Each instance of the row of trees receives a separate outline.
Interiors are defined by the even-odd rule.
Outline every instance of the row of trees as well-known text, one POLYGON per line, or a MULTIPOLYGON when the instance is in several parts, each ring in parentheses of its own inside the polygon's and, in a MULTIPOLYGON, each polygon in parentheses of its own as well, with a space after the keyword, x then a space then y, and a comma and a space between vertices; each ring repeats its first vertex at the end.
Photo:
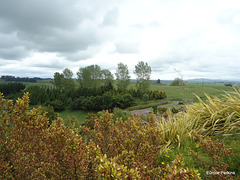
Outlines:
POLYGON ((25 89, 25 85, 21 83, 16 83, 17 82, 13 83, 8 83, 0 84, 0 92, 7 96, 7 95, 14 94, 21 92, 21 90, 24 90, 25 89))
POLYGON ((25 91, 30 93, 30 99, 31 97, 30 105, 49 105, 53 107, 55 111, 60 111, 66 109, 64 108, 69 108, 73 110, 79 110, 96 111, 107 110, 105 109, 111 110, 116 107, 119 108, 124 109, 134 105, 134 101, 133 97, 129 92, 124 94, 120 94, 114 89, 106 91, 107 87, 103 86, 99 88, 81 88, 81 87, 71 90, 63 90, 55 88, 49 88, 37 86, 30 86, 25 91))
MULTIPOLYGON (((81 67, 77 73, 77 80, 80 85, 80 87, 91 88, 97 88, 101 86, 111 86, 113 82, 114 78, 113 74, 107 69, 101 69, 101 67, 97 65, 92 65, 85 67, 81 67)), ((135 67, 134 73, 137 77, 137 82, 136 86, 139 92, 140 91, 142 95, 143 94, 147 92, 148 92, 150 85, 151 67, 146 63, 142 61, 140 61, 135 67)), ((116 85, 119 92, 125 92, 127 89, 130 83, 130 75, 127 64, 119 63, 117 67, 115 75, 116 77, 116 85)), ((73 78, 73 73, 70 69, 66 68, 67 69, 64 69, 62 73, 56 72, 54 75, 54 84, 60 89, 73 89, 75 88, 75 84, 73 78)))
MULTIPOLYGON (((93 89, 95 88, 82 88, 80 87, 72 90, 68 90, 68 91, 55 88, 46 88, 38 86, 30 86, 24 91, 30 93, 30 100, 31 98, 30 104, 33 105, 45 105, 45 106, 49 105, 53 107, 55 111, 60 111, 66 109, 64 108, 69 108, 73 110, 99 111, 109 109, 107 110, 112 110, 116 108, 124 109, 135 105, 134 97, 140 96, 138 90, 131 89, 127 91, 123 94, 119 93, 116 89, 108 89, 108 87, 102 86, 99 88, 93 89)), ((165 92, 154 90, 156 91, 148 91, 150 92, 143 95, 145 101, 152 100, 163 99, 167 97, 165 92)), ((23 91, 22 94, 23 96, 23 91)))
POLYGON ((145 100, 154 99, 162 99, 166 98, 166 93, 158 91, 159 92, 153 92, 149 91, 150 82, 151 68, 148 64, 141 61, 135 67, 134 73, 137 75, 137 79, 136 88, 128 88, 130 81, 130 76, 127 64, 119 63, 115 73, 116 79, 115 81, 112 73, 106 69, 101 69, 101 67, 97 65, 93 65, 80 68, 77 74, 77 81, 73 79, 73 73, 69 68, 64 69, 62 73, 56 72, 54 75, 54 83, 55 87, 51 87, 29 86, 25 89, 25 85, 17 83, 6 84, 2 89, 0 85, 0 91, 9 96, 8 98, 15 99, 23 95, 24 92, 29 92, 31 100, 30 105, 51 105, 56 111, 60 111, 66 108, 99 111, 108 109, 109 110, 116 108, 124 109, 134 105, 134 98, 140 97, 145 100), (112 85, 114 80, 114 86, 112 85), (80 84, 78 86, 76 82, 80 84), (10 96, 7 94, 10 93, 10 96))
POLYGON ((5 81, 23 82, 26 82, 37 83, 37 80, 39 80, 42 78, 36 78, 38 77, 32 78, 24 77, 22 78, 13 76, 5 75, 6 76, 1 76, 1 80, 2 79, 5 81))

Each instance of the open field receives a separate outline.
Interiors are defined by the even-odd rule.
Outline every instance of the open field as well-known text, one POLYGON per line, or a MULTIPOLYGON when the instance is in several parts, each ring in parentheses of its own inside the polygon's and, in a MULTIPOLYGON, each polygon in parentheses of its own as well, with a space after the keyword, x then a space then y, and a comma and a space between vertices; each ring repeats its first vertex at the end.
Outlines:
POLYGON ((194 83, 190 83, 192 84, 185 84, 187 85, 183 87, 179 86, 167 86, 151 85, 151 89, 153 90, 157 90, 164 91, 167 93, 167 98, 173 100, 184 100, 184 99, 192 101, 196 101, 197 99, 195 95, 194 94, 198 95, 201 99, 205 100, 206 98, 204 94, 205 93, 209 95, 210 96, 214 96, 221 97, 221 94, 223 94, 225 90, 226 91, 232 91, 233 89, 232 87, 226 86, 222 83, 218 83, 214 84, 215 83, 203 84, 205 85, 194 83))

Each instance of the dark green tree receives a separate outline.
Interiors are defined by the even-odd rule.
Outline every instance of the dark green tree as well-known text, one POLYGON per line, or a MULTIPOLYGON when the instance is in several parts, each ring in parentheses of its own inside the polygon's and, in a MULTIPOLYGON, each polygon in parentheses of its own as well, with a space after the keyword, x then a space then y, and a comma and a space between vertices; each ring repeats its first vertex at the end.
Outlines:
POLYGON ((63 87, 64 75, 59 73, 60 72, 55 72, 54 75, 54 83, 57 88, 62 89, 63 87))

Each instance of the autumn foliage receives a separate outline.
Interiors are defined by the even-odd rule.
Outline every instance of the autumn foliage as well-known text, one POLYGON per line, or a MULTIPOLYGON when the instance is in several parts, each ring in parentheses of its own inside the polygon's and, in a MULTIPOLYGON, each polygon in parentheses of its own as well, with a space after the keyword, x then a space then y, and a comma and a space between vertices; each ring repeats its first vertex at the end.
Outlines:
POLYGON ((172 177, 189 178, 199 179, 199 173, 192 169, 184 168, 182 158, 177 159, 165 167, 158 164, 158 153, 160 149, 164 144, 161 138, 161 131, 157 128, 153 117, 150 119, 148 124, 142 124, 140 119, 134 118, 124 122, 121 119, 114 122, 111 114, 107 112, 102 116, 95 119, 93 128, 81 127, 81 134, 79 134, 79 129, 75 128, 70 129, 64 126, 62 119, 59 118, 50 124, 46 114, 41 115, 40 108, 29 109, 29 95, 27 92, 22 98, 17 100, 14 104, 12 100, 6 100, 0 94, 0 179, 165 179, 169 179, 172 177))

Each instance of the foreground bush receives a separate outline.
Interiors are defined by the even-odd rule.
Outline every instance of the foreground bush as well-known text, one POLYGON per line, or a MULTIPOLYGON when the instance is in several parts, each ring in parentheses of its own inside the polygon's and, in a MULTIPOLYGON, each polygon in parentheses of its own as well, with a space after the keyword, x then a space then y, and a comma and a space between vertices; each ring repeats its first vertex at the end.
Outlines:
MULTIPOLYGON (((138 118, 130 118, 124 121, 120 119, 114 120, 111 113, 106 112, 98 116, 91 116, 88 127, 81 127, 82 133, 88 137, 84 139, 79 134, 77 129, 73 127, 69 128, 65 126, 60 118, 53 120, 51 126, 45 112, 42 116, 39 108, 29 109, 29 98, 27 92, 22 98, 17 100, 15 104, 10 100, 6 100, 0 94, 0 179, 165 179, 199 179, 199 173, 194 169, 185 167, 182 156, 177 157, 172 160, 165 163, 163 161, 159 162, 161 156, 161 152, 166 150, 165 147, 174 142, 181 143, 192 131, 196 130, 204 135, 209 134, 222 133, 226 133, 239 127, 239 95, 236 91, 235 95, 231 95, 227 94, 224 101, 216 99, 216 102, 210 98, 208 103, 194 104, 187 109, 186 113, 182 112, 171 118, 171 115, 156 122, 156 117, 151 116, 147 124, 142 124, 142 120, 138 118), (213 126, 205 131, 199 120, 193 118, 196 114, 188 110, 196 106, 203 107, 198 116, 202 121, 206 118, 205 123, 215 120, 214 116, 210 113, 205 112, 212 112, 211 108, 217 110, 216 106, 221 106, 225 108, 218 112, 219 120, 214 123, 219 126, 213 126), (222 126, 226 129, 222 132, 222 126)), ((209 170, 214 171, 227 171, 227 166, 221 159, 230 155, 232 151, 223 149, 223 144, 218 141, 212 142, 208 138, 204 139, 199 135, 199 143, 211 159, 209 170)), ((198 159, 203 168, 207 162, 198 154, 192 152, 192 158, 198 159)), ((231 178, 224 175, 223 178, 231 178)))
POLYGON ((27 93, 22 98, 17 100, 14 105, 12 100, 6 101, 0 94, 0 179, 159 179, 164 178, 169 179, 174 175, 178 180, 182 177, 200 179, 196 170, 183 167, 181 163, 177 163, 173 166, 168 165, 164 171, 158 164, 158 152, 162 145, 161 136, 161 132, 155 127, 156 125, 152 118, 147 125, 142 126, 140 119, 133 119, 126 122, 118 121, 114 124, 111 116, 108 112, 103 114, 101 118, 96 120, 93 129, 87 128, 83 128, 84 132, 89 136, 90 142, 86 144, 76 128, 69 129, 65 127, 61 119, 54 120, 50 126, 46 114, 40 115, 40 108, 29 109, 29 100, 27 93))
POLYGON ((28 94, 25 94, 22 99, 18 99, 14 106, 12 100, 7 101, 0 95, 0 179, 53 179, 82 179, 87 176, 88 159, 87 148, 81 137, 76 132, 65 128, 61 119, 52 122, 52 123, 48 129, 48 120, 45 115, 39 115, 40 111, 40 108, 29 110, 29 101, 28 94))
POLYGON ((115 124, 111 114, 108 112, 101 117, 95 120, 94 128, 92 129, 82 127, 84 134, 97 145, 99 146, 103 154, 105 154, 109 157, 112 158, 116 157, 118 159, 118 163, 125 165, 129 169, 136 169, 141 172, 141 176, 146 177, 152 177, 148 174, 155 168, 157 168, 157 162, 159 149, 161 148, 162 142, 161 137, 161 133, 156 127, 156 123, 152 118, 147 125, 143 126, 140 119, 134 119, 127 121, 117 120, 115 124))

